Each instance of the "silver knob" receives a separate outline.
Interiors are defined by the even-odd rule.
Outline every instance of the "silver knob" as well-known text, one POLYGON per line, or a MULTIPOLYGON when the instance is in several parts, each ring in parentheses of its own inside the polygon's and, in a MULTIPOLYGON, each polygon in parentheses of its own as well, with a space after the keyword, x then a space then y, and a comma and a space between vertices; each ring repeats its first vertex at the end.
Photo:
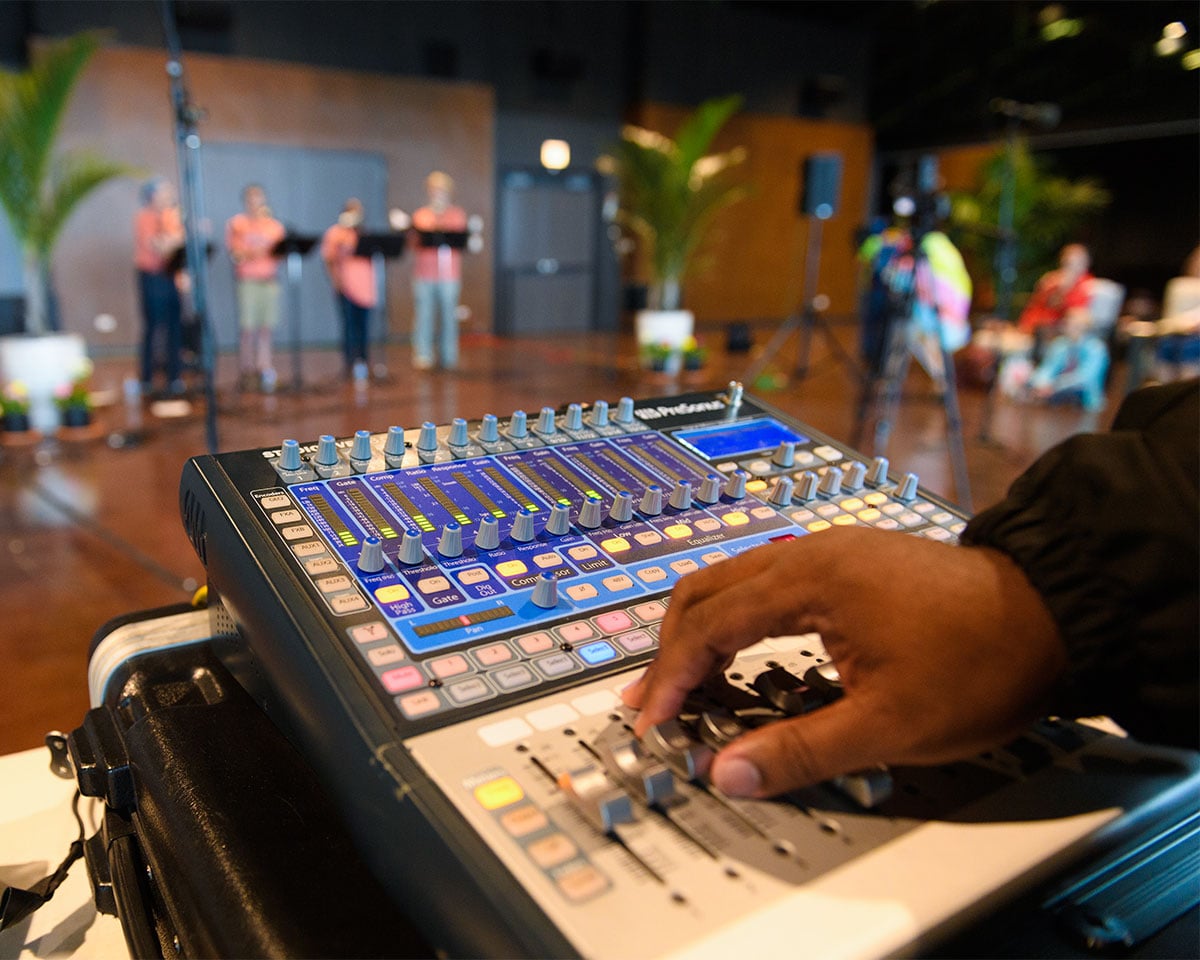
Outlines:
POLYGON ((301 469, 302 465, 298 441, 294 439, 285 439, 281 445, 280 468, 284 470, 294 471, 301 469))
POLYGON ((798 486, 794 493, 794 498, 799 501, 805 502, 810 501, 815 498, 818 489, 819 479, 815 473, 811 471, 805 471, 797 478, 798 486))
POLYGON ((903 502, 908 502, 914 499, 917 493, 919 479, 916 474, 910 472, 905 475, 893 493, 894 498, 903 502))
POLYGON ((467 421, 463 418, 455 418, 452 422, 448 440, 449 446, 459 447, 466 446, 469 441, 467 426, 467 421))
POLYGON ((567 407, 565 428, 569 430, 581 430, 583 425, 582 412, 582 406, 577 403, 572 403, 567 407))
POLYGON ((712 750, 691 736, 676 718, 654 726, 643 736, 643 742, 649 751, 662 759, 682 778, 693 781, 703 780, 707 776, 714 754, 712 750))
POLYGON ((843 473, 841 469, 837 467, 832 466, 827 468, 820 481, 818 488, 818 492, 827 497, 833 497, 838 495, 841 491, 843 473))
POLYGON ((670 507, 680 510, 685 510, 690 508, 692 504, 692 489, 690 481, 680 481, 672 491, 669 500, 670 507))
POLYGON ((385 455, 396 457, 402 457, 405 451, 405 444, 403 427, 394 425, 388 428, 384 449, 385 455))
POLYGON ((778 466, 788 468, 794 465, 795 461, 795 443, 791 441, 783 441, 778 446, 772 458, 772 462, 778 466))
POLYGON ((780 476, 775 481, 771 489, 767 500, 774 505, 785 506, 791 503, 792 495, 794 484, 790 477, 780 476))
POLYGON ((421 564, 425 560, 422 544, 422 538, 419 532, 411 529, 406 529, 403 534, 399 556, 400 562, 409 565, 421 564))
POLYGON ((744 389, 743 384, 738 381, 730 381, 727 388, 726 401, 728 406, 735 409, 739 407, 743 399, 744 389))
POLYGON ((552 434, 556 432, 556 417, 555 410, 550 407, 543 407, 540 412, 536 431, 541 434, 552 434))
POLYGON ((451 521, 443 526, 438 546, 438 552, 443 556, 450 558, 461 556, 463 550, 461 524, 451 521))
POLYGON ((385 566, 385 559, 381 541, 378 537, 370 536, 365 539, 357 563, 358 569, 369 574, 381 571, 385 566))
POLYGON ((372 453, 370 441, 371 437, 370 431, 366 430, 359 430, 355 432, 350 454, 350 459, 356 461, 370 461, 372 453))
POLYGON ((547 533, 557 536, 565 534, 570 531, 570 518, 569 509, 565 504, 555 503, 552 507, 545 529, 547 533))
POLYGON ((628 425, 634 423, 634 400, 630 397, 623 397, 619 400, 617 412, 614 418, 618 424, 628 425))
POLYGON ((632 495, 629 491, 622 490, 617 493, 611 506, 609 511, 609 515, 612 520, 616 522, 628 522, 632 517, 633 510, 632 495))
POLYGON ((482 419, 479 435, 479 441, 486 443, 494 443, 499 440, 498 425, 498 419, 494 414, 488 413, 482 419))
POLYGON ((655 516, 661 514, 662 510, 662 488, 657 484, 650 484, 644 492, 638 508, 640 513, 646 516, 655 516))
POLYGON ((499 546, 499 524, 496 518, 489 514, 483 514, 479 520, 475 543, 476 549, 489 550, 494 549, 499 546))
POLYGON ((594 764, 563 774, 558 781, 569 801, 592 827, 606 834, 612 834, 618 825, 633 822, 634 818, 632 799, 625 791, 613 785, 602 769, 594 764))
POLYGON ((421 426, 417 443, 417 450, 428 452, 436 451, 438 447, 436 424, 430 421, 426 421, 421 426))
POLYGON ((743 498, 746 493, 746 485, 748 477, 746 471, 739 469, 733 472, 728 478, 724 487, 724 495, 731 499, 736 500, 743 498))
POLYGON ((604 427, 608 425, 609 413, 609 406, 606 400, 597 400, 593 405, 589 418, 590 424, 595 427, 604 427))
POLYGON ((855 461, 847 469, 845 474, 844 483, 845 488, 850 491, 857 491, 863 488, 866 472, 866 467, 860 462, 855 461))
POLYGON ((875 457, 868 472, 865 483, 872 487, 877 487, 886 482, 889 468, 889 463, 886 457, 875 457))
POLYGON ((588 496, 583 503, 577 521, 580 526, 587 529, 596 529, 602 524, 602 499, 595 496, 588 496))
POLYGON ((702 482, 700 487, 696 495, 696 499, 704 503, 709 504, 715 503, 719 500, 721 493, 721 477, 716 474, 708 474, 702 482))
POLYGON ((507 432, 509 436, 515 439, 523 439, 528 436, 527 429, 527 416, 524 410, 515 410, 511 416, 507 432))
POLYGON ((539 577, 533 589, 532 600, 533 604, 539 607, 547 609, 554 608, 558 604, 557 579, 553 572, 544 572, 539 577))
POLYGON ((535 534, 534 527, 534 513, 527 507, 522 507, 520 511, 516 514, 510 534, 511 539, 516 542, 528 542, 534 539, 535 534))
POLYGON ((332 466, 338 464, 338 456, 335 438, 331 435, 322 435, 319 439, 317 452, 315 458, 315 462, 322 466, 332 466))

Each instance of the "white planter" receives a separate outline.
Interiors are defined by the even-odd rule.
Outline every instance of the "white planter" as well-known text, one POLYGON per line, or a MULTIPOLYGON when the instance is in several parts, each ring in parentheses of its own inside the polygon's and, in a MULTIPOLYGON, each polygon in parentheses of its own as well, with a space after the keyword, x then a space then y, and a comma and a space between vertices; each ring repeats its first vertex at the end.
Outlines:
POLYGON ((20 336, 0 337, 0 382, 7 383, 18 381, 24 384, 29 394, 31 428, 45 433, 52 433, 60 424, 59 412, 54 400, 56 391, 72 383, 86 357, 86 346, 82 337, 72 334, 54 334, 39 336, 20 336))
POLYGON ((635 328, 639 357, 645 358, 644 349, 652 345, 665 345, 673 350, 666 372, 678 372, 682 363, 682 350, 694 331, 694 315, 688 310, 647 310, 639 310, 635 315, 635 328))

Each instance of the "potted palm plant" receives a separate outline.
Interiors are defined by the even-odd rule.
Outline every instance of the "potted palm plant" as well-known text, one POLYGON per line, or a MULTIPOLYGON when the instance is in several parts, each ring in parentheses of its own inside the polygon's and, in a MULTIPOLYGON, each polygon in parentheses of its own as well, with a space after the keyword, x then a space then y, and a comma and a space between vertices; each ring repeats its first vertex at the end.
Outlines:
POLYGON ((737 95, 705 101, 683 123, 673 139, 655 131, 631 125, 623 126, 621 139, 600 162, 600 170, 617 178, 619 202, 617 220, 637 237, 650 277, 649 310, 639 311, 636 318, 638 345, 669 343, 679 352, 692 333, 694 322, 690 311, 682 309, 682 284, 716 212, 745 195, 747 188, 736 180, 734 169, 746 160, 746 150, 741 147, 721 153, 707 153, 717 134, 742 103, 737 95))
POLYGON ((100 33, 87 32, 46 44, 38 49, 28 70, 17 72, 0 70, 0 202, 22 251, 25 285, 25 328, 27 337, 6 338, 0 349, 0 372, 5 380, 23 379, 29 389, 35 426, 45 430, 54 426, 55 410, 53 392, 69 379, 82 354, 84 345, 79 337, 47 337, 50 296, 50 265, 54 247, 68 218, 95 188, 115 177, 135 173, 131 168, 84 151, 57 153, 54 148, 71 95, 85 67, 101 43, 100 33))

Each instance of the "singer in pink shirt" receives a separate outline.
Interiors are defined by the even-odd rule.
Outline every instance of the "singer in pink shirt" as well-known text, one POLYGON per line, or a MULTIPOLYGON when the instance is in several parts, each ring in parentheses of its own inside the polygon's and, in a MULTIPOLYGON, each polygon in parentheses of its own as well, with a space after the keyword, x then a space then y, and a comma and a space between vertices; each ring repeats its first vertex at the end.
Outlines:
POLYGON ((358 365, 367 363, 367 326, 370 309, 376 305, 376 279, 372 259, 353 255, 358 243, 363 216, 363 204, 356 198, 348 198, 337 221, 324 233, 321 248, 321 254, 336 295, 343 321, 343 345, 347 376, 352 376, 358 365))
POLYGON ((226 224, 226 246, 234 266, 241 336, 239 357, 240 385, 244 389, 256 381, 264 389, 272 389, 275 378, 272 359, 272 336, 279 319, 279 285, 277 277, 278 259, 271 252, 287 231, 271 214, 263 187, 250 183, 242 191, 244 211, 235 215, 226 224))
POLYGON ((414 298, 413 364, 416 369, 430 369, 434 364, 433 349, 435 318, 440 313, 440 334, 437 344, 443 369, 454 369, 458 362, 458 323, 457 312, 461 283, 461 250, 447 245, 428 247, 421 244, 421 233, 448 232, 460 233, 467 230, 468 223, 465 211, 451 203, 454 184, 449 176, 441 172, 433 172, 425 180, 429 204, 415 211, 412 218, 414 251, 413 291, 414 298))
POLYGON ((182 307, 171 262, 184 244, 185 234, 174 188, 165 178, 154 178, 143 184, 140 191, 141 206, 134 218, 134 246, 133 261, 137 274, 139 294, 143 317, 143 331, 140 372, 143 392, 149 393, 154 388, 153 379, 158 367, 164 367, 168 392, 182 395, 185 386, 182 379, 182 307))

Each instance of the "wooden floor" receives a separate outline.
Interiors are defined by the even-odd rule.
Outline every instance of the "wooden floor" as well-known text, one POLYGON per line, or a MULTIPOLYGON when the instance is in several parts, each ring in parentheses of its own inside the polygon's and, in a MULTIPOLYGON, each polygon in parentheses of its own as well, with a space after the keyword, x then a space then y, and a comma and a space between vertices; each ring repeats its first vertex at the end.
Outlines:
MULTIPOLYGON (((205 573, 182 532, 177 503, 178 479, 185 459, 207 451, 202 402, 181 418, 158 418, 146 410, 142 442, 113 449, 107 438, 130 429, 120 399, 120 381, 132 371, 132 359, 98 362, 94 386, 113 392, 115 403, 99 412, 99 437, 81 442, 44 441, 34 448, 0 448, 0 754, 35 746, 49 729, 72 730, 87 711, 87 649, 94 632, 111 617, 189 599, 205 573)), ((324 432, 345 436, 357 429, 475 417, 597 398, 662 395, 721 387, 747 370, 753 357, 717 354, 698 383, 655 382, 635 371, 633 344, 625 337, 596 336, 571 340, 464 338, 462 369, 454 373, 410 372, 407 352, 396 346, 385 353, 386 374, 359 391, 340 380, 338 357, 320 350, 303 355, 305 390, 266 396, 237 394, 232 358, 222 357, 218 369, 218 436, 221 450, 274 445, 287 436, 309 441, 324 432)), ((977 509, 997 499, 1014 477, 1046 448, 1090 424, 1080 411, 997 404, 990 444, 978 442, 983 395, 961 393, 972 499, 977 509)), ((895 469, 918 472, 925 487, 958 500, 948 461, 943 410, 924 374, 911 373, 887 452, 895 469)), ((807 377, 759 394, 783 410, 841 440, 851 437, 857 392, 848 373, 817 341, 807 377)), ((1105 427, 1116 405, 1111 402, 1099 425, 1105 427)), ((290 377, 288 357, 280 365, 290 377)))

